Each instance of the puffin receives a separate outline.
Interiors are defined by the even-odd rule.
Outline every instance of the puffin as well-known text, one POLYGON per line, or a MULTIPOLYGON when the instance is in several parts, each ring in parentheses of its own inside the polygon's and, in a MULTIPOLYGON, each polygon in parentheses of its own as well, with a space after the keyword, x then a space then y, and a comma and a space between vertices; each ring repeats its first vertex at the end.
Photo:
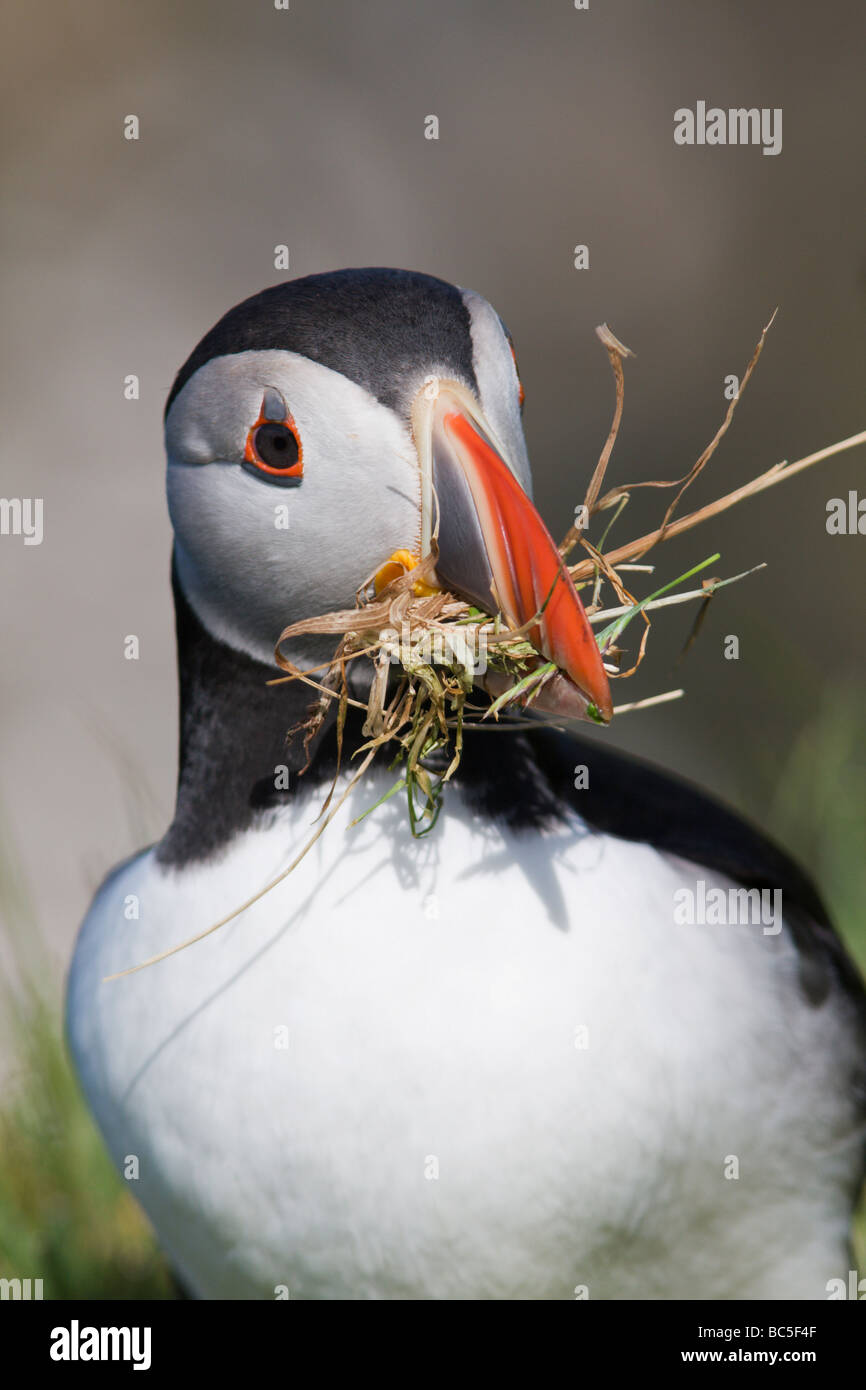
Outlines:
MULTIPOLYGON (((65 1026, 86 1102, 188 1296, 204 1299, 397 1300, 820 1299, 849 1268, 851 1216, 863 1182, 866 1116, 866 994, 809 877, 758 830, 693 785, 582 734, 576 716, 610 718, 610 687, 578 596, 561 573, 557 603, 539 604, 564 566, 532 499, 517 361, 506 323, 482 296, 419 272, 370 267, 310 275, 268 288, 230 309, 200 341, 177 374, 165 408, 165 437, 179 681, 179 766, 175 814, 162 839, 108 873, 79 932, 68 980, 65 1026), (294 869, 271 888, 315 832, 329 788, 346 789, 366 736, 353 703, 341 730, 332 708, 311 739, 301 735, 315 693, 302 680, 276 682, 275 644, 287 625, 354 605, 362 582, 430 548, 429 489, 437 498, 435 582, 519 626, 559 670, 543 720, 529 710, 505 729, 469 728, 434 831, 415 837, 386 761, 372 766, 294 869), (700 904, 756 893, 772 912, 700 913, 700 904), (144 969, 126 972, 229 917, 218 931, 144 969)), ((293 639, 283 654, 311 673, 333 654, 334 638, 293 639)), ((356 694, 373 677, 371 662, 352 663, 356 694)))

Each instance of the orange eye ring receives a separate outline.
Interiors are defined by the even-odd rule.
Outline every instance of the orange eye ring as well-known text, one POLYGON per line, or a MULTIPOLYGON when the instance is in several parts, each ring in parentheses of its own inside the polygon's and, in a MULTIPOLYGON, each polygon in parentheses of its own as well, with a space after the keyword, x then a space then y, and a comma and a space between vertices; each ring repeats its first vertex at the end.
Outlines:
POLYGON ((246 471, 264 476, 267 480, 284 486, 297 485, 303 477, 303 449, 297 425, 279 393, 270 388, 265 393, 258 418, 248 432, 244 454, 244 467, 246 471))

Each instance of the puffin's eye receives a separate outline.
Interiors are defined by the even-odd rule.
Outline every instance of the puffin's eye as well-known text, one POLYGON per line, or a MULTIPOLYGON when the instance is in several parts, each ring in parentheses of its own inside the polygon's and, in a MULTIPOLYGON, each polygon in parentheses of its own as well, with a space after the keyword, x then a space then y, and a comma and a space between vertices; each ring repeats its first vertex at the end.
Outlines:
POLYGON ((265 480, 282 486, 297 485, 303 477, 303 454, 296 424, 279 393, 270 387, 265 393, 259 418, 248 433, 243 468, 265 480))
POLYGON ((298 462, 299 448, 297 438, 285 424, 267 423, 257 429, 253 438, 253 445, 260 461, 280 472, 298 462))

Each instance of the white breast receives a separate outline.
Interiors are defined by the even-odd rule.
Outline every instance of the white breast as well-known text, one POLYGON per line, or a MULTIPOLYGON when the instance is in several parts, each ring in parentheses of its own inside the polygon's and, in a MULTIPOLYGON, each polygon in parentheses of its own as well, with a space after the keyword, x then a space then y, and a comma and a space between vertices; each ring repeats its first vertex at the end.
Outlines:
POLYGON ((388 778, 367 784, 287 881, 220 932, 161 964, 111 984, 101 980, 204 929, 278 873, 310 834, 316 798, 281 811, 269 828, 246 834, 216 864, 164 872, 148 852, 107 881, 82 929, 69 983, 69 1033, 86 1092, 117 1162, 139 1159, 135 1190, 180 1272, 199 1295, 273 1298, 281 1285, 295 1298, 572 1298, 582 1285, 592 1297, 822 1297, 827 1279, 845 1276, 848 1191, 857 1149, 837 1064, 850 1047, 836 1002, 815 1009, 801 1000, 789 935, 766 936, 759 927, 676 925, 673 894, 705 873, 646 848, 586 832, 576 819, 555 833, 514 835, 472 821, 455 790, 433 835, 412 841, 398 797, 349 831, 345 824, 387 790, 388 778))

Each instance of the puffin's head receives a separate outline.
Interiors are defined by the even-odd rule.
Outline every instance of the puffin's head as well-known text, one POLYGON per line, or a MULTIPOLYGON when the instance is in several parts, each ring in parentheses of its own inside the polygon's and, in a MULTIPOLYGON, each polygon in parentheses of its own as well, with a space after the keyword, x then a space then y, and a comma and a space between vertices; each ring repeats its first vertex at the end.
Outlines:
POLYGON ((362 269, 310 276, 270 288, 232 308, 204 337, 179 372, 168 399, 165 424, 169 508, 176 538, 176 571, 184 595, 208 631, 231 647, 272 665, 275 641, 288 623, 353 605, 359 585, 402 551, 420 560, 437 544, 436 578, 445 587, 518 626, 545 609, 532 640, 570 676, 570 714, 592 701, 605 719, 611 714, 608 682, 582 606, 551 539, 529 498, 531 479, 521 422, 522 394, 511 337, 493 308, 478 295, 422 274, 386 269, 362 269))

